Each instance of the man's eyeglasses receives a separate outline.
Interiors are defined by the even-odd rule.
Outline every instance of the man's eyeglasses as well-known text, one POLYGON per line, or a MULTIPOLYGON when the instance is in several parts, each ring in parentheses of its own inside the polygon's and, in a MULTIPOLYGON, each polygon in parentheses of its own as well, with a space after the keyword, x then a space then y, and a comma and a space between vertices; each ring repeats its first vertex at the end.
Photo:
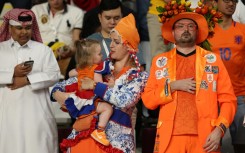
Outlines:
POLYGON ((192 23, 188 24, 177 24, 173 27, 177 30, 182 30, 180 31, 185 30, 186 30, 186 28, 191 31, 193 31, 197 29, 197 28, 196 24, 192 23))
POLYGON ((237 3, 239 1, 237 0, 223 0, 223 2, 227 3, 232 2, 233 3, 237 3))

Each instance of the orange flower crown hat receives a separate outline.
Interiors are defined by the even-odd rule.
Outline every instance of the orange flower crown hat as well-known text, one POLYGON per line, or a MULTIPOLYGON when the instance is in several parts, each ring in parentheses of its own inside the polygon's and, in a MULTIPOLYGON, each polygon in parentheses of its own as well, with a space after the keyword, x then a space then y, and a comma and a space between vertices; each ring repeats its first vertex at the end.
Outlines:
POLYGON ((118 32, 122 39, 122 42, 128 44, 129 46, 132 50, 129 51, 134 52, 138 52, 138 47, 140 40, 140 38, 136 27, 135 20, 134 16, 130 13, 129 15, 121 19, 114 29, 115 30, 118 32))
POLYGON ((204 16, 200 14, 192 12, 183 12, 171 18, 170 19, 170 20, 165 22, 162 26, 162 36, 169 41, 175 43, 174 37, 172 33, 173 27, 176 21, 180 20, 181 19, 190 19, 196 22, 198 27, 198 33, 196 43, 199 44, 203 42, 208 36, 209 31, 208 30, 208 25, 206 20, 204 16))

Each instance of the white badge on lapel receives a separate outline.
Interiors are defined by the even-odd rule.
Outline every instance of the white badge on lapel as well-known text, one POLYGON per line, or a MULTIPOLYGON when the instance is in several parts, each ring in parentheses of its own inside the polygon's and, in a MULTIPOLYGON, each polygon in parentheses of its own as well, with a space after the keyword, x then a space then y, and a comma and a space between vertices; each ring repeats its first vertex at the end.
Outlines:
POLYGON ((210 63, 214 63, 216 60, 216 55, 212 53, 205 55, 206 59, 207 62, 210 63))
POLYGON ((160 57, 156 60, 156 64, 158 68, 164 67, 167 63, 167 60, 169 60, 165 57, 160 57))

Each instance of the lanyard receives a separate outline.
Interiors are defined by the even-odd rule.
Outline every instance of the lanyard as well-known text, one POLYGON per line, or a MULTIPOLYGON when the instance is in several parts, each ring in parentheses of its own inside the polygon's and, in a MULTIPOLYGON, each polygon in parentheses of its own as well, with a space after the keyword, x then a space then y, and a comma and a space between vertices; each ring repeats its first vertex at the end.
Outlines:
POLYGON ((103 38, 102 42, 104 49, 108 58, 109 55, 109 50, 106 44, 104 39, 103 38))

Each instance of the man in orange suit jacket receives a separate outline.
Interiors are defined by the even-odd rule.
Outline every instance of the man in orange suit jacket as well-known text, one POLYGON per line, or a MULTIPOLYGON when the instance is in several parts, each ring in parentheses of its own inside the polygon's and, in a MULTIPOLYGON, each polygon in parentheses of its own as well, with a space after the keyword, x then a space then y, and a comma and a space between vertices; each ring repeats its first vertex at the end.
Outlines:
POLYGON ((222 61, 218 55, 208 51, 196 45, 204 41, 208 35, 208 26, 206 20, 202 15, 191 12, 185 12, 177 15, 168 22, 164 22, 162 34, 164 38, 176 44, 177 47, 168 52, 160 54, 153 59, 149 78, 142 97, 144 103, 147 108, 152 109, 160 108, 159 117, 157 127, 157 132, 155 142, 154 153, 202 153, 211 152, 220 153, 220 141, 226 130, 233 120, 236 110, 236 99, 231 82, 225 67, 222 61))

